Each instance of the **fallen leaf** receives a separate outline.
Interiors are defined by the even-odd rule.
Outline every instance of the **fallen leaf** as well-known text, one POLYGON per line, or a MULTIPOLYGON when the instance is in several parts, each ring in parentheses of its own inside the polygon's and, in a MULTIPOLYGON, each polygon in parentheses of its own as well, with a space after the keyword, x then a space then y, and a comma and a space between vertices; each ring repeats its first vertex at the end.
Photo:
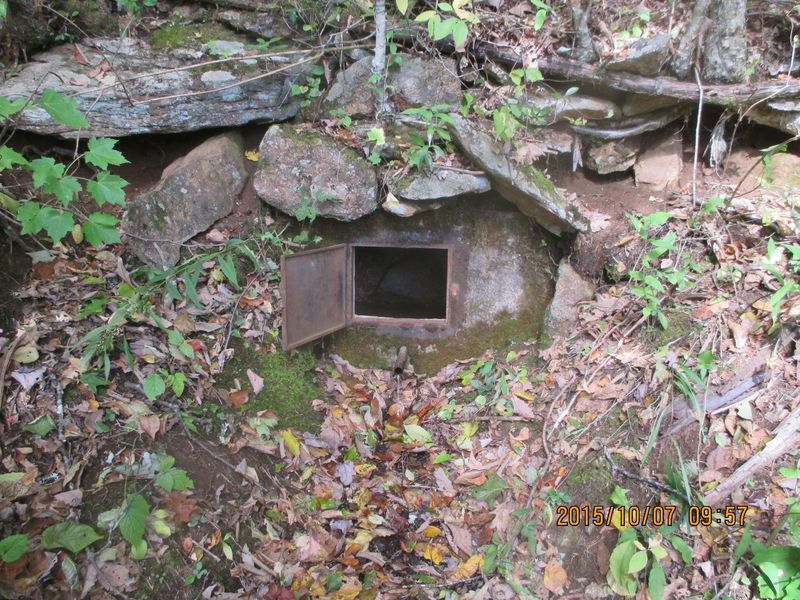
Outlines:
POLYGON ((558 593, 566 586, 568 579, 567 574, 563 567, 554 557, 547 565, 544 570, 543 583, 548 590, 554 593, 558 593))
POLYGON ((459 564, 450 577, 451 581, 457 581, 467 579, 471 577, 483 566, 484 558, 482 555, 478 554, 470 557, 469 559, 459 564))
POLYGON ((39 353, 36 347, 32 345, 27 345, 18 347, 12 355, 12 359, 16 362, 22 364, 27 364, 32 363, 39 359, 39 353))
POLYGON ((139 425, 143 432, 147 434, 152 440, 155 440, 156 434, 159 432, 161 424, 159 417, 156 415, 139 416, 139 425))
POLYGON ((251 370, 247 369, 246 373, 252 387, 254 395, 258 395, 262 391, 264 386, 264 382, 263 378, 251 370))
POLYGON ((25 391, 29 390, 37 383, 41 380, 46 370, 45 366, 34 369, 28 368, 21 368, 16 370, 11 373, 11 377, 18 382, 19 382, 25 391))
POLYGON ((228 401, 235 409, 239 410, 244 404, 248 402, 249 398, 249 393, 245 390, 241 390, 232 392, 228 396, 228 401))
POLYGON ((197 501, 185 492, 177 492, 173 491, 167 495, 164 505, 167 510, 174 514, 176 519, 183 523, 189 523, 191 519, 192 513, 197 509, 197 501))

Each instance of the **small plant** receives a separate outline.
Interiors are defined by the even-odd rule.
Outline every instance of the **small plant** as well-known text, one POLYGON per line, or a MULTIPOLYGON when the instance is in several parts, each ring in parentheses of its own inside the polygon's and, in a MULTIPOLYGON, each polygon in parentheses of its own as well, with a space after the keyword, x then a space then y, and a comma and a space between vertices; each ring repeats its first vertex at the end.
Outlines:
POLYGON ((780 316, 783 308, 789 304, 797 301, 796 297, 800 292, 800 282, 797 277, 800 273, 800 244, 776 243, 774 238, 770 237, 767 244, 767 262, 761 266, 775 278, 779 286, 777 290, 773 292, 768 300, 767 305, 771 311, 770 315, 772 323, 768 333, 773 333, 780 325, 780 316), (775 266, 785 261, 789 272, 785 274, 775 266))
MULTIPOLYGON (((87 215, 83 211, 69 207, 85 191, 100 208, 105 204, 124 205, 126 180, 108 171, 109 167, 129 163, 115 147, 116 140, 105 138, 90 138, 85 152, 76 156, 70 164, 63 164, 48 156, 30 160, 6 145, 0 146, 0 171, 15 167, 31 172, 34 191, 38 192, 38 199, 18 201, 4 194, 2 208, 14 214, 21 227, 21 235, 36 235, 44 231, 53 243, 59 242, 70 233, 76 244, 85 240, 95 247, 121 242, 117 229, 118 221, 114 216, 101 212, 93 212, 87 215), (99 170, 93 179, 78 177, 75 173, 81 160, 99 170)), ((45 90, 37 104, 60 124, 73 129, 81 129, 89 126, 86 116, 78 109, 76 100, 51 90, 45 90)), ((7 121, 26 107, 25 100, 10 101, 0 96, 0 120, 7 121)))
POLYGON ((143 7, 150 8, 154 7, 158 4, 157 0, 116 0, 117 6, 119 10, 123 10, 130 14, 139 14, 143 7))
POLYGON ((539 31, 543 26, 546 21, 548 14, 555 14, 551 7, 541 0, 531 0, 532 5, 537 8, 537 11, 534 18, 534 30, 539 31))
MULTIPOLYGON (((643 316, 656 319, 665 330, 668 326, 668 320, 661 307, 669 285, 682 292, 692 284, 689 267, 681 267, 677 257, 666 260, 670 253, 677 254, 677 236, 673 231, 660 238, 653 237, 650 231, 663 225, 672 217, 669 213, 657 212, 644 217, 629 216, 630 221, 636 231, 649 247, 642 260, 641 269, 629 271, 628 275, 635 284, 630 287, 631 293, 643 300, 645 304, 642 310, 643 316)), ((699 270, 696 264, 692 269, 699 270)))
POLYGON ((300 103, 302 107, 310 106, 312 100, 320 97, 322 92, 320 88, 325 69, 320 65, 315 64, 310 67, 310 73, 304 78, 303 83, 296 83, 291 86, 291 95, 295 97, 301 97, 302 99, 300 103))
POLYGON ((352 125, 352 118, 347 114, 345 110, 341 108, 337 108, 329 112, 330 116, 335 120, 337 125, 345 129, 349 129, 352 125))
POLYGON ((337 202, 339 199, 318 189, 312 193, 305 185, 301 190, 301 203, 295 213, 295 218, 299 221, 307 221, 312 224, 317 216, 317 208, 320 203, 329 202, 337 202))
POLYGON ((445 148, 450 143, 452 138, 446 126, 453 124, 453 118, 449 113, 450 105, 437 105, 428 107, 410 108, 403 111, 403 115, 419 118, 425 126, 425 137, 415 134, 409 135, 411 144, 404 156, 407 163, 422 172, 431 172, 434 156, 445 157, 445 148))
POLYGON ((471 0, 454 0, 450 3, 437 1, 435 10, 425 10, 418 15, 414 21, 418 22, 427 23, 429 37, 434 41, 439 41, 451 36, 456 50, 460 52, 464 51, 469 33, 469 24, 475 25, 480 22, 479 18, 467 8, 471 8, 471 0))

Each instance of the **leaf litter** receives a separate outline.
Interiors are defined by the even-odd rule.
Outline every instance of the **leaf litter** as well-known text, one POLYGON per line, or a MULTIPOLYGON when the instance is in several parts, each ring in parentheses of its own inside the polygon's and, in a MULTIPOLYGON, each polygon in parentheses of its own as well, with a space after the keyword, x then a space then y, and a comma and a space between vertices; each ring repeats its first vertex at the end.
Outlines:
MULTIPOLYGON (((119 317, 120 305, 141 286, 111 251, 54 249, 53 268, 19 292, 35 308, 5 352, 4 419, 0 509, 4 536, 26 535, 27 551, 0 564, 0 580, 16 594, 79 594, 87 596, 164 593, 148 571, 166 556, 174 557, 180 577, 175 588, 198 586, 204 598, 352 598, 449 597, 472 598, 557 597, 583 589, 586 597, 609 597, 617 554, 611 552, 620 524, 572 527, 593 539, 598 551, 589 555, 555 525, 562 505, 681 505, 670 489, 688 490, 697 503, 758 451, 797 403, 798 368, 796 342, 797 290, 775 303, 772 295, 797 274, 791 248, 764 241, 762 226, 747 218, 736 223, 758 241, 730 246, 724 220, 736 220, 742 212, 694 212, 678 198, 658 235, 676 234, 684 260, 695 262, 690 294, 673 288, 667 309, 673 323, 686 313, 689 325, 670 335, 641 317, 642 300, 624 283, 602 286, 569 335, 544 348, 529 343, 451 364, 430 376, 357 368, 334 354, 318 361, 315 370, 324 394, 313 404, 323 417, 319 432, 292 430, 267 410, 248 411, 248 400, 263 391, 264 376, 251 369, 235 389, 219 389, 215 380, 232 357, 231 334, 254 340, 267 352, 276 352, 281 303, 271 246, 255 248, 261 268, 237 284, 211 257, 171 281, 177 293, 161 290, 119 317), (770 376, 745 397, 706 416, 697 404, 766 368, 770 376), (604 469, 604 451, 639 480, 611 471, 600 486, 582 479, 579 466, 592 459, 604 469), (697 423, 674 437, 663 437, 673 413, 699 416, 704 434, 698 438, 697 423), (115 345, 87 362, 86 336, 99 328, 115 345), (178 436, 193 450, 166 456, 164 448, 178 436)), ((666 553, 636 554, 636 562, 656 560, 673 589, 713 590, 736 577, 718 557, 731 555, 744 532, 715 523, 695 528, 683 522, 673 533, 666 553)), ((762 530, 789 514, 798 479, 788 459, 779 472, 758 474, 751 487, 735 491, 729 502, 751 507, 747 522, 762 530)), ((659 268, 669 270, 672 258, 660 258, 659 268)))

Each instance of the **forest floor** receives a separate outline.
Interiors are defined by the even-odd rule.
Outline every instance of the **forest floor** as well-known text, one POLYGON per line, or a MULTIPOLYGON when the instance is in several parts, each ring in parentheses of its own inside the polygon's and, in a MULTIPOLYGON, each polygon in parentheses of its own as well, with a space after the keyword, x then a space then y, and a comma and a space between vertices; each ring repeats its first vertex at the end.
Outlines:
MULTIPOLYGON (((617 216, 603 218, 602 186, 576 176, 571 189, 595 214, 597 233, 574 250, 573 262, 598 278, 598 253, 618 268, 617 282, 603 282, 569 333, 545 347, 536 339, 455 363, 430 376, 354 367, 337 356, 287 355, 278 349, 281 303, 275 260, 298 245, 272 232, 276 224, 245 201, 235 217, 208 234, 189 269, 164 275, 141 269, 129 273, 117 252, 60 246, 46 262, 37 262, 14 297, 23 304, 17 329, 1 342, 5 418, 0 499, 3 533, 25 534, 29 552, 0 566, 3 593, 101 597, 320 597, 603 598, 618 594, 676 598, 705 593, 749 598, 751 586, 771 585, 756 557, 761 544, 778 549, 798 545, 800 532, 791 516, 800 472, 789 454, 752 474, 713 507, 735 507, 717 516, 699 506, 735 469, 760 454, 780 423, 796 417, 799 362, 796 347, 797 292, 779 293, 798 273, 798 248, 772 234, 793 227, 791 207, 779 186, 766 186, 728 203, 702 201, 693 206, 687 186, 667 200, 627 193, 617 216), (81 355, 105 357, 108 373, 87 371, 81 355), (622 227, 624 212, 650 213, 622 227), (188 293, 187 278, 197 277, 196 294, 188 293), (702 407, 721 398, 726 401, 709 412, 702 407), (645 316, 642 295, 655 309, 645 316)), ((741 174, 721 178, 708 170, 702 190, 705 199, 730 195, 741 174)), ((629 179, 607 184, 623 195, 629 179)))

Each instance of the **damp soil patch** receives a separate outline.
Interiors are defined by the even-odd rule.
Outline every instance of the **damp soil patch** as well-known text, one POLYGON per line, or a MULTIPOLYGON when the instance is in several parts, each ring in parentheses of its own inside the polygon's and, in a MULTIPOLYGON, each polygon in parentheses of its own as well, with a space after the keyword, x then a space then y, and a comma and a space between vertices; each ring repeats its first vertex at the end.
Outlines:
POLYGON ((0 230, 0 337, 8 337, 13 330, 15 320, 21 315, 24 303, 15 296, 15 291, 22 286, 25 278, 31 267, 31 261, 20 246, 9 242, 0 230))

